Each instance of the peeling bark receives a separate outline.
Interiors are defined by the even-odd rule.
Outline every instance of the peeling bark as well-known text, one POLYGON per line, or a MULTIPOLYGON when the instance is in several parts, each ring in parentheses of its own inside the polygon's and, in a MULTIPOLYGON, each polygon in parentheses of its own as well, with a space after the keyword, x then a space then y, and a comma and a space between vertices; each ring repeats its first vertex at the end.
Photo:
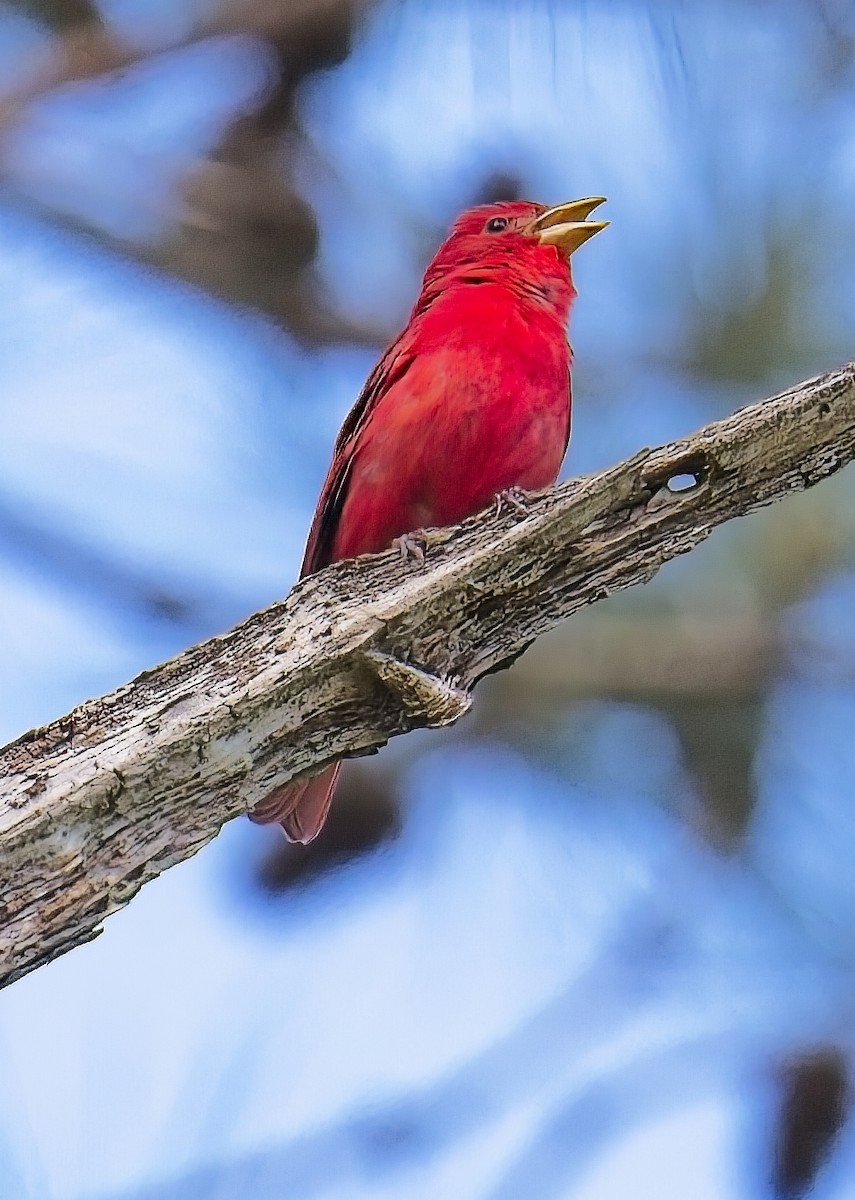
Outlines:
POLYGON ((734 414, 681 441, 640 453, 609 470, 560 485, 532 499, 527 516, 482 514, 454 529, 428 532, 426 565, 416 571, 391 553, 340 563, 297 585, 287 598, 233 629, 144 674, 110 695, 87 702, 51 725, 28 732, 0 753, 0 986, 98 934, 103 918, 126 903, 145 882, 197 851, 231 818, 301 772, 319 769, 337 756, 369 753, 407 729, 452 723, 467 711, 478 679, 511 663, 538 636, 580 608, 621 589, 648 581, 664 562, 699 545, 716 525, 819 483, 855 458, 855 362, 734 414), (692 486, 677 491, 676 477, 691 476, 692 486))

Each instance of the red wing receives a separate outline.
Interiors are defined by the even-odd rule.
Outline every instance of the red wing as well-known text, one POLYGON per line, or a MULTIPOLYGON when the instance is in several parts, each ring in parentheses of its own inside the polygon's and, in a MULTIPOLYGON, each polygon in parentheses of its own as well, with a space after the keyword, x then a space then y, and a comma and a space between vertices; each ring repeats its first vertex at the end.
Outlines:
POLYGON ((301 570, 301 577, 312 574, 330 563, 332 548, 341 512, 347 492, 353 457, 363 431, 378 401, 392 385, 402 378, 414 360, 414 356, 404 343, 410 340, 405 332, 387 351, 370 374, 357 400, 345 419, 336 441, 332 462, 322 489, 308 537, 301 570))

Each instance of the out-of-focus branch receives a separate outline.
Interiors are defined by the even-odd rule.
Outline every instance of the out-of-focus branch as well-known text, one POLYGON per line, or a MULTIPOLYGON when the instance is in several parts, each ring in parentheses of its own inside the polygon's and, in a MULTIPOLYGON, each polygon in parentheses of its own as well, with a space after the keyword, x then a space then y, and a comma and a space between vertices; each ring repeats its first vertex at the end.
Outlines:
POLYGON ((202 644, 106 697, 88 702, 54 724, 27 734, 0 753, 0 981, 7 982, 95 935, 104 917, 127 902, 144 882, 203 846, 221 826, 274 787, 343 755, 368 753, 407 729, 451 723, 469 710, 471 689, 481 677, 511 664, 535 638, 574 612, 616 591, 649 580, 664 562, 699 545, 715 526, 826 479, 855 457, 855 362, 713 424, 687 439, 643 452, 607 471, 550 490, 532 501, 523 520, 483 514, 454 529, 429 533, 427 566, 419 573, 402 565, 394 553, 343 562, 298 585, 288 598, 221 637, 202 644))
POLYGON ((644 614, 616 614, 582 622, 578 630, 572 627, 534 648, 515 674, 511 695, 501 697, 498 702, 519 707, 534 703, 549 705, 592 696, 624 700, 644 696, 653 699, 677 700, 687 696, 737 697, 752 693, 766 680, 782 654, 783 640, 775 624, 759 614, 748 617, 697 618, 679 617, 662 613, 644 614))
POLYGON ((831 1154, 851 1113, 853 1101, 852 1070, 849 1053, 836 1045, 822 1045, 803 1050, 782 1064, 778 1074, 780 1106, 769 1174, 776 1200, 799 1200, 812 1192, 818 1176, 831 1154))
MULTIPOLYGON (((64 21, 57 34, 40 54, 33 56, 27 71, 18 73, 13 86, 0 90, 0 129, 6 127, 31 102, 69 83, 96 78, 134 65, 158 53, 180 49, 213 37, 241 33, 279 40, 301 37, 309 24, 318 24, 338 17, 343 6, 355 12, 365 8, 369 0, 223 0, 195 23, 182 27, 170 22, 165 24, 163 37, 158 38, 154 31, 144 44, 130 44, 98 20, 64 21)), ((29 10, 41 15, 37 6, 28 5, 29 10)))
POLYGON ((240 598, 226 594, 209 580, 175 582, 163 580, 106 549, 30 510, 27 505, 0 489, 0 553, 6 558, 20 561, 41 574, 48 573, 52 580, 96 603, 120 621, 145 619, 183 630, 185 638, 198 637, 241 615, 240 598))
POLYGON ((95 0, 6 0, 6 6, 21 11, 26 15, 35 19, 57 33, 78 29, 82 26, 101 24, 101 16, 95 0))
POLYGON ((307 74, 339 64, 349 53, 355 25, 372 0, 223 0, 195 24, 181 28, 168 21, 160 38, 155 28, 144 44, 128 44, 108 23, 86 17, 87 5, 75 6, 76 19, 56 11, 54 4, 28 0, 24 7, 50 25, 55 35, 6 89, 0 88, 0 181, 5 191, 47 220, 96 240, 104 248, 186 281, 228 301, 251 306, 274 317, 307 343, 384 341, 376 329, 366 329, 332 311, 306 268, 316 254, 318 238, 315 216, 291 177, 301 133, 294 108, 295 91, 307 74), (168 50, 173 51, 226 34, 243 34, 258 40, 258 53, 266 58, 267 85, 251 112, 241 111, 207 159, 187 159, 168 204, 161 209, 162 226, 156 237, 120 236, 67 211, 61 187, 54 198, 43 190, 37 199, 17 183, 15 169, 4 163, 4 139, 19 127, 31 103, 70 84, 100 79, 108 97, 110 77, 168 50))

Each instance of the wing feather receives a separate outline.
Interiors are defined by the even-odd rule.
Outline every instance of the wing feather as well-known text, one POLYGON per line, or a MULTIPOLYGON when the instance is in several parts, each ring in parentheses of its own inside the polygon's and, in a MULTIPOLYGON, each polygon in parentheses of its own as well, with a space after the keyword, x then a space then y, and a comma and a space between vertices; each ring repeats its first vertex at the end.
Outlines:
POLYGON ((332 463, 323 486, 308 537, 301 570, 301 577, 312 574, 330 563, 338 523, 347 493, 354 456, 362 435, 381 397, 406 374, 415 359, 413 353, 405 347, 403 335, 393 344, 371 372, 357 400, 345 419, 335 444, 332 463))

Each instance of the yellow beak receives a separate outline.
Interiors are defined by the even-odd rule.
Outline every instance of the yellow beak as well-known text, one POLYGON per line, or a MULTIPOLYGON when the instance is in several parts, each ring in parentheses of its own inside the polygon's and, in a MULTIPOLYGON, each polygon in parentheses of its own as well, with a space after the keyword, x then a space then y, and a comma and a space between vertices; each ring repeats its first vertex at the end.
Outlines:
POLYGON ((605 202, 605 197, 589 197, 554 206, 538 216, 528 228, 527 232, 536 237, 543 244, 555 245, 569 257, 576 249, 593 236, 608 226, 609 221, 589 222, 585 219, 600 205, 605 202))

